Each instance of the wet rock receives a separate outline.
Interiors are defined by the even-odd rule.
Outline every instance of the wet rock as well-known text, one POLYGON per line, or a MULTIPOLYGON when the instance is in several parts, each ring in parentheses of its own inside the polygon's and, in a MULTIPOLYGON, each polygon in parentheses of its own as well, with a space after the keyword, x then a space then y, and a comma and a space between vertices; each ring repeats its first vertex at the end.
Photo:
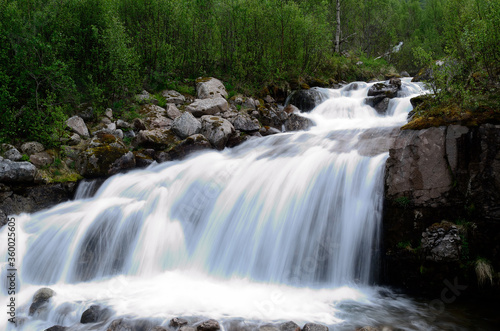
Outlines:
POLYGON ((87 138, 90 136, 89 131, 84 121, 81 117, 77 116, 72 116, 74 117, 69 118, 66 122, 67 127, 71 129, 74 132, 78 134, 82 137, 87 138))
POLYGON ((166 90, 162 92, 162 96, 165 98, 167 103, 178 104, 176 105, 183 104, 186 100, 186 98, 180 93, 174 90, 166 90))
MULTIPOLYGON (((111 143, 97 147, 89 148, 80 154, 77 167, 78 167, 80 174, 86 177, 93 177, 108 176, 116 172, 117 167, 119 167, 121 158, 130 152, 128 149, 121 146, 113 146, 111 143)), ((123 165, 128 165, 128 162, 124 162, 123 165)))
POLYGON ((228 95, 224 85, 221 81, 217 79, 212 77, 206 78, 198 78, 196 81, 196 86, 197 98, 199 99, 216 98, 221 97, 227 99, 228 95))
POLYGON ((83 312, 80 321, 80 323, 84 324, 93 323, 99 322, 104 320, 108 317, 110 316, 110 310, 107 308, 102 308, 98 305, 93 305, 83 312))
POLYGON ((48 166, 54 162, 54 158, 49 154, 46 152, 39 152, 41 153, 37 153, 30 156, 30 162, 35 165, 35 166, 40 168, 41 167, 48 166))
POLYGON ((443 127, 421 130, 403 130, 396 139, 393 146, 389 151, 390 155, 387 164, 386 181, 387 189, 386 196, 395 199, 402 197, 409 197, 416 205, 427 205, 431 204, 433 200, 441 200, 445 197, 445 193, 451 190, 452 181, 446 160, 445 137, 446 127, 443 127))
POLYGON ((136 164, 135 155, 131 152, 129 150, 129 152, 125 154, 116 160, 112 163, 108 172, 109 175, 113 175, 123 171, 129 169, 135 168, 136 164))
POLYGON ((312 323, 308 323, 306 324, 305 324, 302 330, 305 331, 328 331, 329 329, 327 326, 319 324, 312 323))
POLYGON ((233 122, 234 127, 236 130, 240 130, 246 132, 252 132, 257 131, 261 128, 260 127, 257 120, 253 120, 250 116, 241 114, 236 116, 233 122))
POLYGON ((281 330, 277 327, 273 325, 264 325, 259 327, 259 331, 279 331, 281 330))
POLYGON ((33 154, 35 154, 41 152, 45 150, 42 144, 37 142, 28 142, 21 145, 21 151, 29 156, 33 154))
POLYGON ((259 133, 260 132, 262 136, 274 135, 275 134, 281 133, 281 131, 273 127, 265 126, 264 126, 260 129, 259 133))
POLYGON ((214 147, 220 150, 224 148, 231 135, 235 133, 235 130, 232 124, 227 120, 217 116, 210 116, 206 115, 201 117, 202 127, 201 132, 210 142, 214 147))
POLYGON ((229 110, 229 104, 224 98, 220 97, 214 97, 216 98, 204 99, 198 99, 186 107, 186 111, 192 113, 194 116, 199 117, 205 115, 213 115, 220 112, 223 113, 229 110))
POLYGON ((36 167, 29 162, 14 162, 10 160, 4 159, 0 159, 0 182, 8 183, 29 182, 33 182, 35 177, 36 171, 36 167))
POLYGON ((112 321, 106 330, 107 331, 135 331, 133 324, 123 319, 118 319, 112 321))
POLYGON ((199 120, 195 118, 192 114, 188 112, 184 112, 181 116, 176 118, 173 123, 172 128, 173 132, 181 138, 184 139, 192 135, 200 132, 201 128, 201 124, 199 120))
POLYGON ((374 97, 369 97, 365 99, 365 103, 370 106, 374 108, 379 114, 384 115, 386 114, 390 101, 390 98, 383 96, 378 96, 374 97))
POLYGON ((201 134, 195 134, 188 137, 174 146, 173 148, 169 150, 168 154, 172 160, 177 159, 181 159, 190 154, 194 152, 207 149, 211 149, 212 145, 206 137, 201 134))
POLYGON ((267 126, 273 127, 279 130, 281 130, 283 126, 289 115, 284 111, 278 109, 274 107, 267 108, 259 108, 259 119, 262 125, 267 126))
POLYGON ((186 319, 175 317, 177 318, 172 318, 169 323, 170 326, 175 327, 180 327, 188 324, 188 321, 186 319))
POLYGON ((179 331, 196 331, 196 328, 189 326, 183 326, 179 328, 179 331))
POLYGON ((402 71, 400 74, 401 77, 406 77, 404 78, 410 77, 409 73, 406 71, 402 71))
POLYGON ((168 329, 161 326, 156 326, 151 329, 148 331, 168 331, 168 329))
POLYGON ((197 327, 197 331, 213 331, 221 329, 219 323, 215 320, 211 319, 206 321, 205 321, 198 325, 197 327))
POLYGON ((315 124, 309 119, 294 113, 293 112, 285 122, 285 129, 288 131, 293 131, 306 130, 315 124))
POLYGON ((356 331, 380 331, 380 329, 375 327, 367 326, 364 327, 356 329, 356 331))
POLYGON ((280 331, 301 331, 301 328, 295 322, 291 321, 280 324, 279 327, 280 331))
POLYGON ((326 95, 317 88, 312 88, 307 90, 301 90, 295 91, 291 94, 289 104, 292 104, 298 108, 302 112, 309 112, 317 106, 328 98, 326 95))
POLYGON ((399 88, 398 85, 394 84, 380 83, 375 83, 368 91, 368 96, 377 96, 375 97, 383 96, 389 98, 394 98, 398 95, 397 94, 399 88))
POLYGON ((166 114, 170 119, 174 120, 182 115, 182 114, 177 107, 173 104, 167 104, 166 109, 166 114))
POLYGON ((64 331, 68 329, 67 327, 56 325, 44 330, 45 331, 64 331))
POLYGON ((295 113, 297 113, 301 111, 295 106, 291 104, 290 104, 285 107, 284 107, 283 111, 288 114, 295 113))
POLYGON ((41 314, 43 310, 46 310, 47 303, 49 302, 50 298, 52 298, 55 294, 55 293, 52 289, 48 288, 40 288, 34 295, 29 310, 29 315, 32 316, 34 315, 37 316, 41 314))
POLYGON ((444 221, 438 224, 435 224, 425 230, 422 234, 421 246, 426 255, 426 259, 431 261, 440 262, 444 261, 448 262, 453 261, 459 261, 461 248, 461 240, 458 229, 455 225, 449 222, 444 221))
POLYGON ((151 165, 154 161, 153 157, 144 153, 142 152, 144 151, 135 151, 133 152, 136 160, 136 167, 142 168, 151 165))

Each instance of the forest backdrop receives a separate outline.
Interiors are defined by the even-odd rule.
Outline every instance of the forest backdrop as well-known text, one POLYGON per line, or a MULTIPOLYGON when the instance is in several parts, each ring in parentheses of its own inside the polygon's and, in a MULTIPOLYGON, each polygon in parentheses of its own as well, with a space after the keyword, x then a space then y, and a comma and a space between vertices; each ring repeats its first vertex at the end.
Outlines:
POLYGON ((240 90, 256 91, 266 83, 283 81, 304 76, 350 81, 377 78, 367 77, 373 68, 374 77, 378 68, 390 66, 416 74, 419 69, 444 58, 453 72, 442 70, 443 74, 437 75, 435 89, 446 98, 472 105, 478 100, 471 95, 490 94, 497 90, 500 71, 500 1, 496 0, 20 0, 0 0, 0 142, 8 142, 14 139, 32 139, 51 145, 52 135, 62 127, 63 120, 82 102, 90 103, 97 110, 110 106, 119 109, 126 98, 143 89, 157 91, 166 87, 179 87, 176 83, 202 76, 217 76, 240 90), (388 54, 400 42, 404 42, 399 52, 388 54))

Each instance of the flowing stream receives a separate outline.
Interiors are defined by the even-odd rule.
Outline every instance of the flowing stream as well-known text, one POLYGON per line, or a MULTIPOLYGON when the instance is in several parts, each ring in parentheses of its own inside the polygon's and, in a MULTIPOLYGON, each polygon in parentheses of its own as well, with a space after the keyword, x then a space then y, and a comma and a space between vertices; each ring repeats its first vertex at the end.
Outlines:
MULTIPOLYGON (((455 325, 444 315, 432 314, 428 306, 374 285, 378 274, 384 167, 391 141, 411 110, 410 97, 426 92, 421 85, 405 79, 398 97, 391 100, 387 114, 383 116, 363 103, 371 83, 355 83, 338 90, 321 89, 326 100, 306 116, 316 123, 309 131, 280 134, 251 140, 233 149, 203 152, 184 160, 153 165, 148 168, 114 176, 103 183, 96 193, 92 183, 82 183, 76 199, 41 212, 16 216, 18 281, 17 310, 19 325, 16 329, 2 317, 0 324, 2 330, 43 330, 54 325, 68 326, 72 330, 105 330, 113 319, 121 317, 150 326, 167 325, 171 318, 181 316, 195 322, 211 318, 218 319, 225 330, 257 330, 261 325, 292 320, 302 326, 306 322, 322 323, 339 330, 353 330, 364 325, 414 330, 437 330, 455 325), (32 317, 28 313, 32 296, 40 287, 51 287, 56 293, 46 310, 32 317), (112 311, 101 325, 79 323, 82 312, 95 303, 112 311)), ((6 278, 8 265, 2 264, 2 279, 6 278)), ((6 246, 1 246, 0 256, 7 256, 6 246)), ((3 242, 6 235, 5 226, 0 234, 3 242)), ((7 295, 6 286, 2 286, 2 296, 7 295)), ((4 308, 8 300, 2 298, 1 304, 4 308)))

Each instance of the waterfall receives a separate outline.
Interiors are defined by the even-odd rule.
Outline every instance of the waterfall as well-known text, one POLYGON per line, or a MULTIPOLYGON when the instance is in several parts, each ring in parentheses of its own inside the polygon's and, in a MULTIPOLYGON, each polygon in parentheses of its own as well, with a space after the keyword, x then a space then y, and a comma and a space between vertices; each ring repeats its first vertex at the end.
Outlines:
MULTIPOLYGON (((343 300, 367 301, 376 275, 382 211, 384 167, 391 141, 411 109, 410 98, 424 92, 423 87, 404 78, 399 97, 391 100, 387 116, 382 116, 364 102, 368 89, 374 84, 358 82, 337 90, 324 90, 330 97, 306 116, 317 124, 309 131, 286 133, 251 140, 233 149, 202 152, 184 160, 154 165, 110 178, 92 195, 92 183, 84 183, 80 187, 77 199, 34 214, 16 216, 18 225, 21 298, 29 305, 30 297, 40 286, 49 286, 58 293, 47 321, 26 323, 26 329, 52 326, 57 323, 70 326, 78 322, 83 309, 91 303, 105 303, 117 314, 164 319, 178 315, 228 317, 267 321, 291 318, 334 324, 341 321, 332 305, 343 300)), ((0 247, 0 257, 7 253, 0 247)))

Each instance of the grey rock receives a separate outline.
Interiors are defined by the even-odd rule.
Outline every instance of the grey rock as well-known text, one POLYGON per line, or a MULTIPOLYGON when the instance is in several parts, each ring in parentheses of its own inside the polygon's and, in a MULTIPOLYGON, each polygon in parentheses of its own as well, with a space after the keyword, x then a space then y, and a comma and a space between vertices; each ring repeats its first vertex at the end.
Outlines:
POLYGON ((30 156, 30 162, 34 164, 35 166, 40 167, 47 166, 53 163, 54 159, 51 155, 46 152, 39 152, 41 153, 37 153, 30 156))
POLYGON ((399 80, 399 87, 397 84, 379 83, 374 84, 368 91, 368 96, 383 96, 389 98, 395 98, 399 89, 401 83, 399 80))
POLYGON ((191 113, 195 116, 199 117, 205 115, 213 115, 220 112, 224 112, 229 110, 229 104, 224 98, 220 97, 216 97, 209 99, 198 99, 186 107, 186 111, 191 113))
POLYGON ((35 177, 36 171, 36 167, 29 162, 14 162, 8 159, 0 160, 0 182, 33 182, 35 177))
POLYGON ((438 262, 444 262, 459 261, 461 248, 461 240, 458 229, 456 226, 449 222, 444 221, 439 224, 435 224, 425 230, 425 231, 422 235, 421 246, 426 255, 427 260, 438 262))
POLYGON ((258 132, 260 132, 262 136, 274 135, 275 134, 281 133, 281 131, 273 127, 272 127, 266 126, 268 127, 262 127, 260 131, 258 132))
POLYGON ((234 127, 236 130, 240 130, 246 132, 252 132, 257 131, 261 128, 260 127, 257 120, 253 120, 250 116, 241 114, 236 116, 233 122, 234 127))
POLYGON ((406 77, 404 78, 410 77, 409 73, 406 71, 402 71, 400 74, 401 77, 406 77))
POLYGON ((168 151, 169 157, 171 160, 181 159, 190 154, 197 151, 213 148, 211 144, 206 137, 201 134, 195 134, 188 137, 177 144, 173 148, 168 151))
POLYGON ((182 114, 177 107, 173 104, 167 104, 166 110, 166 114, 170 119, 174 120, 182 115, 182 114))
POLYGON ((210 77, 208 78, 198 78, 197 81, 196 86, 197 98, 199 99, 216 98, 221 97, 227 99, 228 95, 224 85, 221 81, 215 78, 210 77))
POLYGON ((81 138, 77 133, 73 133, 70 137, 68 141, 68 145, 72 146, 77 145, 81 143, 81 138))
POLYGON ((167 103, 177 104, 183 104, 186 100, 186 98, 180 93, 174 90, 166 90, 162 92, 162 96, 166 99, 167 103))
POLYGON ((187 138, 187 137, 200 132, 201 128, 201 124, 199 120, 195 118, 192 114, 188 112, 184 112, 180 117, 178 117, 173 121, 172 128, 176 135, 183 139, 187 138))
POLYGON ((183 326, 188 324, 188 321, 186 319, 175 317, 177 318, 172 318, 169 323, 170 326, 177 327, 183 326))
POLYGON ((109 170, 108 174, 113 175, 127 169, 135 168, 136 164, 136 162, 135 157, 133 153, 129 151, 129 152, 123 155, 112 163, 109 170))
POLYGON ((256 108, 255 100, 252 98, 247 98, 247 99, 243 101, 242 106, 243 109, 255 110, 256 108))
POLYGON ((390 98, 386 97, 382 95, 383 96, 369 97, 364 100, 366 104, 372 107, 380 114, 385 115, 387 111, 390 102, 390 98))
POLYGON ((56 326, 53 326, 49 328, 44 330, 45 331, 65 331, 69 328, 62 326, 58 325, 54 325, 56 326))
POLYGON ((22 158, 22 154, 15 148, 13 148, 8 150, 4 153, 4 157, 12 161, 20 161, 22 158))
POLYGON ((327 326, 319 324, 311 323, 306 323, 302 329, 304 331, 327 331, 329 330, 327 326))
POLYGON ((163 150, 171 145, 176 143, 181 140, 174 134, 173 130, 166 130, 157 129, 153 130, 141 130, 134 139, 133 144, 136 147, 141 146, 145 148, 150 148, 159 150, 163 150))
POLYGON ((302 112, 309 112, 313 109, 318 105, 328 99, 328 95, 327 95, 318 88, 312 88, 307 90, 301 90, 295 91, 291 94, 289 104, 292 104, 298 108, 302 112))
POLYGON ((142 119, 136 118, 133 121, 133 128, 138 131, 143 130, 147 130, 146 124, 145 123, 142 119))
POLYGON ((300 326, 295 323, 296 322, 291 321, 280 324, 279 327, 280 331, 301 331, 301 330, 300 326))
POLYGON ((446 140, 446 156, 450 167, 453 173, 457 172, 459 160, 459 146, 461 138, 465 135, 469 133, 469 129, 467 127, 456 125, 451 125, 447 127, 446 140))
POLYGON ((267 103, 275 103, 275 100, 269 95, 267 95, 263 100, 267 103))
POLYGON ((280 331, 280 330, 277 326, 271 325, 264 325, 259 327, 259 331, 280 331))
POLYGON ((128 129, 132 127, 133 126, 129 123, 120 119, 116 121, 116 127, 120 129, 128 129))
POLYGON ((80 321, 80 323, 84 324, 95 323, 102 321, 108 318, 111 314, 110 310, 107 308, 102 308, 98 305, 93 305, 83 312, 80 321))
POLYGON ((315 124, 309 119, 301 116, 293 112, 285 122, 285 129, 288 131, 292 131, 307 130, 312 126, 315 124))
POLYGON ((28 142, 21 145, 21 151, 29 156, 33 154, 41 152, 45 150, 42 144, 37 142, 28 142))
POLYGON ((93 109, 92 107, 88 107, 78 112, 78 116, 79 116, 85 121, 90 121, 93 119, 94 113, 93 109))
POLYGON ((123 319, 116 319, 111 322, 106 331, 135 331, 133 324, 123 319))
POLYGON ((105 111, 105 116, 111 120, 113 119, 113 110, 111 108, 107 108, 105 111))
POLYGON ((87 138, 90 136, 89 131, 84 121, 81 117, 77 116, 73 116, 66 121, 66 125, 74 132, 78 134, 82 137, 87 138))
POLYGON ((112 123, 114 122, 111 123, 106 126, 107 129, 112 130, 116 130, 117 128, 117 127, 116 123, 112 123))
POLYGON ((434 199, 444 199, 445 193, 449 192, 452 186, 452 179, 448 168, 448 164, 446 159, 445 138, 446 127, 443 127, 420 130, 403 130, 395 140, 393 147, 389 150, 390 155, 386 165, 386 181, 387 189, 386 196, 390 199, 396 199, 402 197, 409 197, 415 205, 426 205, 431 204, 434 199))
POLYGON ((128 138, 132 139, 136 137, 136 135, 134 131, 130 130, 129 131, 125 131, 123 134, 124 138, 128 138))
POLYGON ((210 142, 214 147, 220 150, 224 148, 231 135, 235 133, 235 130, 232 124, 227 120, 217 116, 212 116, 206 115, 201 117, 201 121, 202 127, 201 132, 210 142))
POLYGON ((29 310, 29 315, 31 316, 40 314, 42 310, 46 309, 47 304, 51 297, 52 298, 55 294, 55 293, 52 289, 48 288, 40 288, 34 295, 29 310))
POLYGON ((220 326, 218 322, 215 320, 212 319, 205 321, 198 325, 197 327, 197 331, 213 331, 220 330, 220 326))

